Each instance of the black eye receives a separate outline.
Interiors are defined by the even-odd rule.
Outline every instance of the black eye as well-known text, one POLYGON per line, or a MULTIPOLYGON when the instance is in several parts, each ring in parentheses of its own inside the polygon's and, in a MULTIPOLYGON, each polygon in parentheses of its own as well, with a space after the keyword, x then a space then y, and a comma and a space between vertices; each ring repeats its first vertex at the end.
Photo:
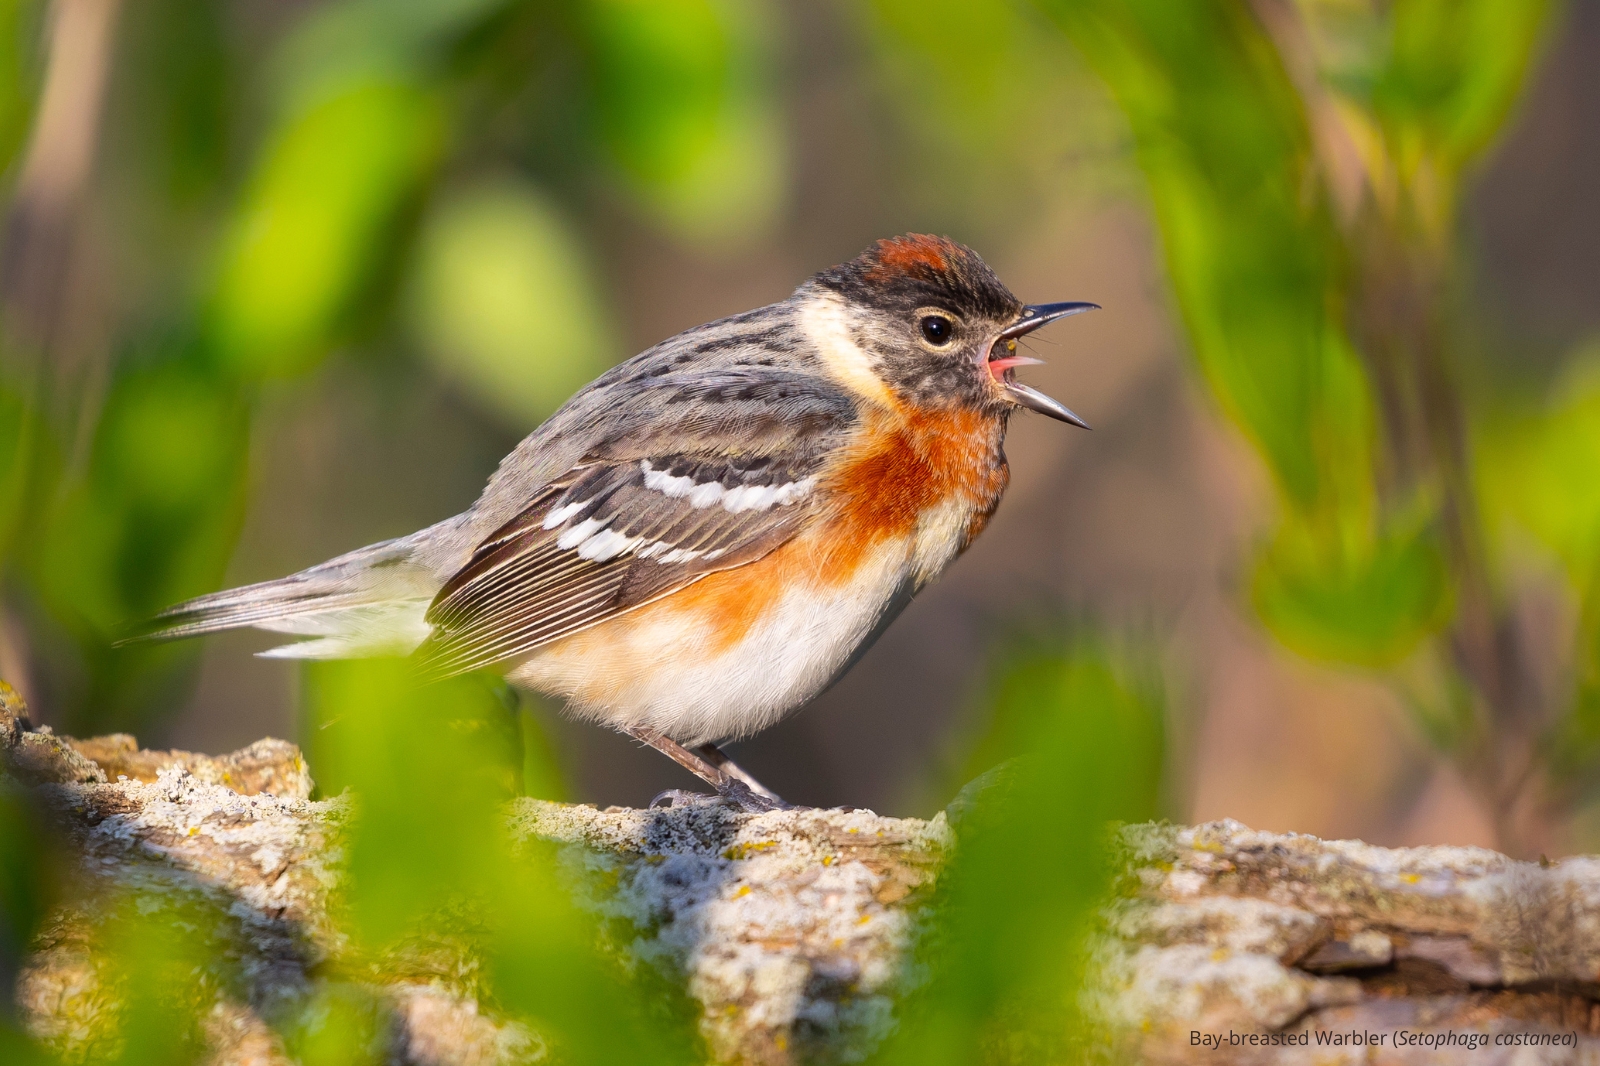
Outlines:
POLYGON ((931 344, 937 346, 942 346, 949 343, 953 335, 953 325, 950 319, 939 315, 928 315, 921 319, 920 326, 923 337, 931 344))

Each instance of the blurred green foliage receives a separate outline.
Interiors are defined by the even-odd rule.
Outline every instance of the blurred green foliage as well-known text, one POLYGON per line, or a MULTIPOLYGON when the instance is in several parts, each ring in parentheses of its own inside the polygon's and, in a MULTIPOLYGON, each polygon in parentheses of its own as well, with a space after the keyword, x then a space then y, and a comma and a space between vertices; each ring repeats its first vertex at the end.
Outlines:
MULTIPOLYGON (((1575 712, 1529 695, 1534 666, 1513 632, 1511 606, 1519 594, 1493 531, 1512 515, 1551 525, 1592 510, 1596 489, 1562 477, 1559 457, 1529 450, 1572 448, 1589 433, 1572 404, 1524 420, 1521 443, 1499 441, 1500 404, 1476 402, 1470 346, 1451 324, 1462 321, 1459 207, 1472 164, 1501 128, 1521 89, 1548 13, 1546 4, 1521 0, 1354 0, 1217 1, 1177 6, 1144 0, 1039 0, 1113 91, 1130 125, 1164 242, 1170 278, 1200 369, 1219 405, 1247 435, 1274 476, 1281 506, 1276 532, 1257 554, 1249 593, 1259 619, 1288 646, 1315 658, 1392 672, 1428 735, 1446 745, 1485 800, 1508 847, 1524 832, 1507 813, 1528 794, 1527 744, 1559 747, 1575 712), (1461 693, 1467 693, 1464 728, 1435 728, 1459 715, 1461 693)), ((1583 615, 1594 615, 1586 572, 1600 542, 1569 525, 1561 546, 1583 615)), ((1587 626, 1577 656, 1593 662, 1587 626)))
MULTIPOLYGON (((552 845, 514 837, 506 803, 518 793, 556 790, 522 749, 530 738, 498 681, 475 675, 421 688, 405 661, 319 663, 307 668, 309 757, 325 793, 339 793, 348 805, 332 855, 341 877, 307 992, 260 988, 263 975, 249 968, 239 916, 218 893, 167 883, 110 900, 93 935, 98 990, 73 1061, 151 1066, 200 1061, 229 1023, 227 1011, 252 1003, 294 1061, 312 1066, 387 1062, 394 1025, 387 1006, 362 983, 375 974, 421 982, 454 981, 497 1023, 521 1023, 558 1063, 673 1063, 704 1061, 692 1002, 645 966, 629 972, 605 953, 597 917, 576 905, 552 845)), ((1153 817, 1161 789, 1164 698, 1151 662, 1112 648, 1086 631, 1073 639, 1034 641, 1002 660, 988 697, 989 721, 964 774, 999 763, 954 804, 959 848, 935 899, 936 927, 918 949, 930 979, 905 1006, 905 1021, 877 1056, 883 1062, 1070 1062, 1096 1038, 1077 1006, 1084 945, 1114 869, 1112 822, 1153 817)), ((55 895, 45 821, 9 779, 0 778, 0 958, 14 968, 55 895)), ((17 1063, 58 1061, 0 1018, 0 1045, 17 1063)))
POLYGON ((1033 4, 960 0, 876 0, 849 8, 866 39, 883 93, 894 102, 898 126, 879 133, 898 167, 894 214, 911 230, 930 229, 958 203, 961 225, 1025 241, 1039 229, 1041 220, 1016 209, 1017 202, 1056 199, 1065 183, 1080 194, 1122 197, 1136 189, 1137 173, 1127 163, 1126 128, 1104 88, 1074 55, 1072 45, 1033 4))
POLYGON ((1478 494, 1495 527, 1513 526, 1532 537, 1555 557, 1579 589, 1591 586, 1598 575, 1596 545, 1600 545, 1600 495, 1593 488, 1595 470, 1600 470, 1600 352, 1591 349, 1579 352, 1541 404, 1508 404, 1486 414, 1478 428, 1477 453, 1482 457, 1476 468, 1478 494))
POLYGON ((874 1060, 887 1064, 1015 1064, 1084 1062, 1096 1037, 1078 1002, 1087 937, 1114 870, 1113 824, 1156 818, 1161 793, 1165 705, 1158 673, 1150 663, 1086 634, 1056 642, 1037 640, 1005 655, 985 703, 993 716, 986 734, 974 748, 965 776, 983 771, 955 805, 958 851, 941 880, 937 931, 919 948, 932 980, 904 1006, 900 1027, 874 1060))
POLYGON ((225 249, 210 317, 218 361, 240 376, 255 378, 304 370, 324 349, 384 247, 379 238, 390 231, 390 218, 436 158, 442 133, 437 101, 425 91, 394 78, 352 78, 287 121, 266 148, 251 190, 246 194, 225 249))
POLYGON ((1559 779, 1591 785, 1600 756, 1600 567, 1600 492, 1596 492, 1594 473, 1600 465, 1600 364, 1592 348, 1578 353, 1542 402, 1508 404, 1484 418, 1478 429, 1477 450, 1482 458, 1475 471, 1477 495, 1504 552, 1514 555, 1530 541, 1551 559, 1577 592, 1576 687, 1571 711, 1545 739, 1545 753, 1559 779))
POLYGON ((130 893, 120 904, 102 932, 106 963, 100 977, 119 993, 115 1020, 89 1052, 89 1059, 128 1066, 171 1062, 175 1066, 202 1061, 206 1051, 204 1030, 211 1003, 219 997, 238 999, 246 979, 218 962, 228 958, 227 919, 218 909, 197 901, 168 899, 158 894, 130 893))
MULTIPOLYGON (((154 0, 124 10, 108 145, 125 171, 129 241, 148 253, 105 352, 70 329, 80 309, 26 282, 69 242, 17 174, 40 121, 36 100, 57 48, 43 2, 0 2, 0 163, 12 176, 8 243, 32 234, 0 280, 0 583, 49 657, 73 648, 82 684, 61 694, 64 724, 83 733, 143 725, 192 667, 193 647, 111 648, 123 624, 218 584, 245 515, 252 427, 263 391, 301 387, 342 350, 414 354, 491 416, 523 429, 622 353, 585 233, 602 198, 693 248, 736 243, 777 223, 795 167, 780 93, 782 9, 764 0, 337 0, 305 7, 262 41, 231 41, 220 8, 154 0)), ((1111 161, 1100 178, 1114 185, 1122 138, 1130 138, 1164 245, 1169 278, 1203 382, 1270 470, 1280 508, 1243 591, 1267 629, 1302 654, 1384 672, 1404 693, 1425 733, 1456 758, 1498 814, 1530 780, 1509 757, 1532 743, 1555 791, 1591 782, 1600 745, 1600 389, 1588 354, 1544 396, 1480 395, 1461 333, 1459 209, 1472 170, 1514 106, 1549 14, 1537 0, 1036 0, 1032 3, 878 0, 848 12, 907 128, 884 132, 904 168, 984 220, 1007 213, 1014 183, 1063 181, 1059 102, 1108 99, 1071 115, 1070 144, 1111 161), (1526 544, 1555 562, 1576 610, 1573 680, 1554 706, 1525 706, 1527 664, 1506 633, 1526 544)), ((548 1036, 562 1062, 681 1062, 699 1056, 686 1004, 640 986, 594 950, 597 929, 567 896, 547 850, 510 840, 502 803, 521 789, 559 796, 558 771, 533 721, 476 678, 417 691, 393 663, 318 665, 307 677, 310 760, 329 795, 347 789, 354 805, 339 922, 351 939, 351 972, 274 1025, 298 1062, 379 1062, 386 1019, 354 983, 361 965, 403 965, 419 939, 443 929, 484 959, 480 1000, 548 1036)), ((921 963, 930 972, 884 1062, 1071 1062, 1090 1035, 1075 1000, 1082 945, 1112 860, 1107 823, 1152 816, 1160 789, 1162 697, 1152 669, 1088 636, 1022 650, 999 668, 992 729, 966 769, 1008 768, 969 804, 921 963)), ((113 977, 128 993, 99 1061, 170 1064, 199 1054, 201 1004, 239 993, 228 962, 226 915, 131 897, 107 934, 113 977)), ((0 974, 8 981, 55 888, 38 815, 0 785, 0 974)), ((0 1011, 0 1060, 45 1059, 0 1011)), ((938 228, 919 186, 903 193, 910 227, 938 228)))
MULTIPOLYGON (((39 816, 26 792, 9 780, 0 780, 0 978, 8 989, 15 978, 22 958, 32 937, 44 918, 54 892, 55 858, 40 825, 39 816)), ((14 1006, 8 996, 0 1008, 0 1020, 9 1020, 14 1006)))
MULTIPOLYGON (((521 791, 547 792, 559 783, 522 780, 526 765, 514 713, 497 684, 475 677, 419 688, 408 663, 386 660, 318 665, 308 676, 313 761, 326 786, 345 795, 352 806, 337 855, 344 888, 330 915, 340 930, 307 998, 273 989, 277 1005, 263 1012, 296 1062, 334 1066, 387 1061, 393 1021, 360 982, 376 971, 438 981, 440 951, 459 957, 454 979, 472 982, 475 1001, 502 1021, 522 1021, 561 1063, 685 1063, 702 1058, 683 993, 641 983, 599 952, 600 932, 593 917, 573 904, 550 845, 514 839, 505 803, 521 791)), ((237 915, 212 893, 177 891, 170 884, 117 899, 95 933, 96 969, 106 1007, 80 1020, 91 1031, 87 1062, 161 1066, 201 1060, 219 1022, 213 1006, 247 1003, 261 975, 247 970, 237 915)), ((26 945, 46 915, 54 891, 49 822, 9 778, 0 777, 0 973, 10 988, 26 945)), ((6 1063, 57 1061, 16 1032, 0 1012, 0 1050, 15 1051, 6 1063)))
POLYGON ((420 240, 409 310, 427 356, 487 407, 519 423, 531 424, 588 382, 620 348, 601 299, 588 280, 591 274, 579 241, 554 204, 532 184, 503 177, 479 182, 442 196, 420 240))
POLYGON ((33 43, 38 38, 43 5, 25 0, 5 0, 0 5, 0 168, 8 168, 23 145, 33 111, 38 73, 33 43))
MULTIPOLYGON (((508 425, 528 426, 620 355, 604 302, 567 216, 584 209, 579 189, 597 185, 624 191, 656 223, 691 240, 725 241, 770 224, 782 196, 783 148, 767 73, 768 13, 758 0, 675 0, 670 4, 602 0, 554 7, 523 0, 348 0, 315 6, 253 70, 211 11, 194 18, 172 3, 128 14, 131 60, 116 73, 138 105, 125 112, 138 130, 121 133, 152 209, 137 220, 176 271, 149 281, 149 314, 136 317, 112 356, 108 386, 71 368, 89 355, 73 350, 52 306, 30 306, 28 285, 12 285, 0 389, 0 582, 25 597, 49 659, 75 647, 77 684, 62 690, 60 714, 78 732, 139 727, 187 673, 194 649, 110 646, 128 622, 217 585, 243 518, 254 401, 267 383, 305 379, 336 349, 373 343, 418 349, 508 425), (464 183, 451 178, 460 162, 499 153, 504 116, 533 130, 532 152, 554 188, 515 178, 464 183), (552 125, 543 110, 544 97, 561 99, 568 116, 552 125), (392 313, 403 296, 415 313, 392 313)), ((71 42, 41 34, 38 5, 12 4, 0 15, 0 149, 20 140, 40 69, 71 42)), ((11 255, 42 263, 60 249, 41 245, 11 255)), ((20 189, 11 213, 20 218, 37 209, 20 189)))
POLYGON ((746 240, 751 232, 771 223, 781 204, 786 161, 771 71, 767 64, 772 13, 763 4, 746 0, 596 0, 579 6, 578 20, 594 65, 595 109, 602 140, 629 188, 679 233, 695 241, 746 240))
MULTIPOLYGON (((532 842, 514 844, 502 804, 523 791, 525 762, 517 736, 517 722, 494 687, 476 676, 418 689, 405 664, 379 660, 315 665, 308 674, 314 729, 308 755, 328 790, 349 789, 357 806, 347 852, 348 889, 340 917, 360 953, 390 972, 403 971, 408 943, 455 933, 485 965, 479 997, 510 1016, 529 1020, 562 1061, 581 1063, 687 1063, 697 1057, 684 1002, 646 995, 598 953, 595 921, 575 907, 558 878, 553 850, 532 842)), ((356 1034, 317 1036, 317 1041, 359 1042, 356 1034)), ((351 1019, 323 1026, 356 1025, 363 1013, 343 1008, 351 1019)), ((528 792, 547 793, 554 783, 531 781, 528 792)))

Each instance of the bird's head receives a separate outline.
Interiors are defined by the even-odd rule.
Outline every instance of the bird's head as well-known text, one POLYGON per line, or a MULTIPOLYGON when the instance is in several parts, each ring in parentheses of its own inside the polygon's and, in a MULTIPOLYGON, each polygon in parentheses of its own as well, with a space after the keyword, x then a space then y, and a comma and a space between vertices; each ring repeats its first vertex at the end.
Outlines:
POLYGON ((1091 303, 1074 302, 1026 305, 1013 295, 973 250, 942 237, 915 234, 881 240, 855 259, 817 274, 797 295, 837 310, 838 341, 852 345, 867 361, 873 374, 900 398, 925 406, 973 406, 992 411, 1024 407, 1087 429, 1087 423, 1059 402, 1015 380, 1015 367, 1040 361, 1019 353, 1017 341, 1050 321, 1098 307, 1091 303))

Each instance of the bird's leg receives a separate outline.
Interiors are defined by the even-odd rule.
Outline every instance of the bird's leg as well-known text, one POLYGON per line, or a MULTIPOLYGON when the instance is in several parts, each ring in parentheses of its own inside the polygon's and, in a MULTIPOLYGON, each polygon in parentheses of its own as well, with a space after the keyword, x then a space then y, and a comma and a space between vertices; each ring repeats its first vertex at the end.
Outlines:
POLYGON ((782 801, 756 792, 740 777, 726 771, 703 756, 683 747, 654 729, 640 726, 628 726, 623 729, 627 734, 661 752, 712 786, 721 797, 735 804, 747 812, 756 813, 788 807, 782 801))
POLYGON ((780 796, 765 786, 735 762, 715 745, 710 743, 705 743, 692 750, 724 773, 740 780, 756 794, 784 806, 788 806, 780 796))

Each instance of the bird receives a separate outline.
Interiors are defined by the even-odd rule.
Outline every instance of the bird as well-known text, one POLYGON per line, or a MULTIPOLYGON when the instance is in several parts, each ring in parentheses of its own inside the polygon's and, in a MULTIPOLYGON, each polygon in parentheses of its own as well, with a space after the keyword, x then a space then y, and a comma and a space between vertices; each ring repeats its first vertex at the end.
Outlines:
MULTIPOLYGON (((577 392, 503 459, 470 509, 417 532, 353 551, 286 577, 190 599, 153 617, 139 639, 182 638, 247 627, 304 638, 259 654, 292 660, 407 655, 425 680, 490 668, 518 687, 563 699, 568 715, 620 731, 664 753, 712 787, 710 799, 755 812, 791 806, 730 759, 719 745, 763 731, 806 704, 848 670, 912 599, 970 546, 992 518, 1010 479, 1004 444, 1010 416, 1025 409, 1086 429, 1088 423, 1059 402, 1016 380, 1016 368, 1041 361, 1018 353, 1018 341, 1055 320, 1099 307, 1087 302, 1023 304, 972 249, 943 236, 911 234, 879 240, 855 258, 816 273, 782 301, 686 330, 617 365, 577 392)), ((665 806, 695 795, 672 791, 665 806)))

